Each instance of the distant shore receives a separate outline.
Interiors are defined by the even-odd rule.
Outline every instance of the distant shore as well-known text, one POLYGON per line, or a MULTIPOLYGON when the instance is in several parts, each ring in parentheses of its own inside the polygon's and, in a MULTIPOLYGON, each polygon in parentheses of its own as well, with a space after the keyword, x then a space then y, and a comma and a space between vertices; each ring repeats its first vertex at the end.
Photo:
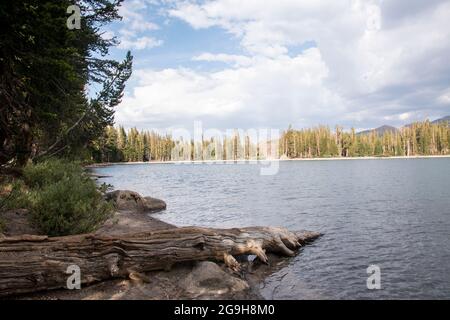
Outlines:
POLYGON ((292 158, 270 159, 260 159, 258 160, 254 159, 244 160, 246 159, 234 160, 180 160, 176 161, 172 160, 168 161, 149 161, 145 162, 141 161, 137 162, 116 162, 96 163, 85 166, 88 168, 97 168, 110 166, 115 165, 124 165, 147 164, 199 164, 203 163, 208 164, 216 164, 239 163, 243 163, 256 164, 261 163, 278 161, 282 162, 291 161, 319 161, 354 160, 380 160, 403 159, 418 159, 441 158, 450 158, 450 155, 420 155, 416 156, 399 156, 377 157, 373 156, 361 157, 334 157, 312 158, 292 158))

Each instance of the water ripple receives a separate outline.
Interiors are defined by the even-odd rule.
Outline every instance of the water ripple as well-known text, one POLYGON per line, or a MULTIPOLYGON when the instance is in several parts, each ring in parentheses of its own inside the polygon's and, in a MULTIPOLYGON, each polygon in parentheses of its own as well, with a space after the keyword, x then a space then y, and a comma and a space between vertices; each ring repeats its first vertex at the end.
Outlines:
POLYGON ((450 159, 416 159, 412 160, 367 161, 281 162, 279 174, 272 176, 260 176, 258 165, 168 165, 146 164, 127 166, 115 166, 98 169, 99 173, 113 176, 103 180, 118 189, 129 189, 166 200, 168 204, 168 211, 157 216, 165 221, 179 225, 194 225, 216 227, 233 227, 259 225, 279 225, 295 230, 308 229, 323 232, 324 236, 303 250, 284 268, 267 279, 262 290, 265 298, 296 299, 406 299, 431 298, 450 299, 450 159), (381 269, 382 290, 368 290, 366 286, 367 275, 366 268, 372 264, 377 264, 381 269))

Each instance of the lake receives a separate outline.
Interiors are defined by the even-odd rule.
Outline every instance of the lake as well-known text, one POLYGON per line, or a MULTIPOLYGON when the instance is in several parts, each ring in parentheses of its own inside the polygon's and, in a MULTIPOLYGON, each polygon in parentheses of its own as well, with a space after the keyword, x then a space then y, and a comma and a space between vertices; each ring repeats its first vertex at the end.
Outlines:
POLYGON ((168 210, 155 216, 167 222, 181 226, 194 225, 212 227, 282 226, 292 230, 304 229, 322 232, 323 236, 287 262, 286 266, 268 278, 260 290, 267 299, 386 299, 425 298, 450 299, 450 158, 431 158, 426 159, 399 159, 312 161, 281 161, 278 174, 270 176, 260 175, 260 165, 252 164, 151 164, 117 165, 97 169, 97 173, 113 176, 100 181, 112 184, 115 189, 130 189, 143 195, 161 198, 167 202, 168 210), (381 271, 381 290, 368 290, 366 283, 368 276, 366 270, 369 265, 378 265, 381 271))

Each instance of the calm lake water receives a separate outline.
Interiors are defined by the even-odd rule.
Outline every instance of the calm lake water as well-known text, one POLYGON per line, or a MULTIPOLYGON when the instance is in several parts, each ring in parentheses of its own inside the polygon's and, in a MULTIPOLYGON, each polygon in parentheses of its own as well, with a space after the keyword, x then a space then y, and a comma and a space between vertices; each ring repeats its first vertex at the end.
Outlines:
POLYGON ((164 199, 168 204, 168 210, 156 217, 179 226, 192 225, 216 227, 271 226, 282 226, 294 230, 305 229, 322 232, 324 236, 302 250, 300 254, 288 261, 285 267, 267 279, 262 289, 263 296, 270 299, 357 299, 450 298, 450 158, 432 159, 353 160, 337 161, 281 161, 279 173, 272 176, 260 176, 260 165, 242 164, 153 164, 119 165, 98 169, 98 173, 113 176, 102 180, 113 185, 115 189, 130 189, 146 195, 164 199), (381 290, 368 290, 366 284, 367 276, 366 269, 373 263, 381 268, 381 290))

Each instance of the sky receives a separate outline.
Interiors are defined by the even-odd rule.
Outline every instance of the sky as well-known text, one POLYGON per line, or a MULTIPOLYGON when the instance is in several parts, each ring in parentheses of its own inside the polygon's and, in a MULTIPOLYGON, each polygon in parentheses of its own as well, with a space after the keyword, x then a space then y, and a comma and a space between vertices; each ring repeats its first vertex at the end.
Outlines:
POLYGON ((130 128, 167 130, 173 128, 194 128, 194 121, 201 121, 204 128, 232 129, 269 128, 285 129, 290 125, 296 128, 338 124, 348 128, 364 129, 387 125, 400 126, 417 120, 434 119, 450 114, 450 1, 432 0, 263 0, 125 0, 120 10, 123 20, 107 27, 104 37, 116 36, 122 43, 111 51, 111 57, 121 60, 129 49, 134 56, 134 72, 128 83, 122 103, 116 108, 116 124, 130 128))

